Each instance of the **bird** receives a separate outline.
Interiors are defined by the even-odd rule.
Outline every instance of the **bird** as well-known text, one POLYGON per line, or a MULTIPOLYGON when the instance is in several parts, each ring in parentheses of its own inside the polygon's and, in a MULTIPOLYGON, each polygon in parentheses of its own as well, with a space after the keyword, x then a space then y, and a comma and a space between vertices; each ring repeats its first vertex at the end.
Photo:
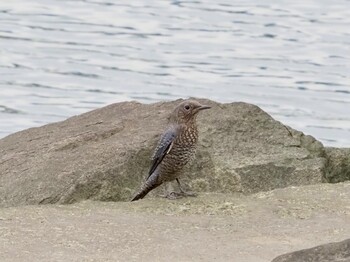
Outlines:
POLYGON ((173 199, 183 196, 191 196, 195 194, 185 192, 182 188, 179 179, 182 169, 195 158, 196 148, 198 140, 198 130, 196 120, 198 113, 203 110, 210 109, 210 106, 200 104, 200 103, 194 100, 185 100, 178 105, 169 116, 169 123, 166 129, 162 134, 153 154, 151 167, 148 173, 148 177, 138 193, 133 197, 131 201, 135 201, 143 198, 152 190, 164 183, 176 180, 181 193, 176 194, 174 191, 172 194, 166 196, 173 199))

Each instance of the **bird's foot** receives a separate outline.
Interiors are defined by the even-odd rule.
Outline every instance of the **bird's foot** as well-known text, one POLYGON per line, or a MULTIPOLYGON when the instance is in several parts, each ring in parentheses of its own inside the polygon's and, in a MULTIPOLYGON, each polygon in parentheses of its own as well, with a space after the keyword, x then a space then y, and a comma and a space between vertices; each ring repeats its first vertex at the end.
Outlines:
POLYGON ((190 192, 185 192, 183 191, 179 192, 174 192, 174 191, 164 195, 160 195, 161 197, 166 198, 170 200, 174 200, 179 199, 186 197, 196 197, 197 195, 196 193, 190 192))
POLYGON ((167 194, 166 198, 172 200, 174 200, 179 199, 185 197, 180 193, 176 192, 172 191, 174 192, 169 192, 171 193, 167 194))
POLYGON ((177 194, 179 194, 184 197, 196 197, 197 195, 197 194, 193 192, 188 192, 187 190, 187 192, 182 190, 182 191, 177 194))
POLYGON ((184 197, 196 197, 197 195, 196 193, 192 192, 186 192, 182 187, 180 182, 178 178, 176 178, 176 180, 178 184, 180 191, 180 193, 177 193, 184 197))
POLYGON ((161 196, 165 198, 166 198, 170 200, 174 200, 179 199, 184 197, 181 193, 175 192, 174 191, 172 192, 168 193, 164 195, 161 196))

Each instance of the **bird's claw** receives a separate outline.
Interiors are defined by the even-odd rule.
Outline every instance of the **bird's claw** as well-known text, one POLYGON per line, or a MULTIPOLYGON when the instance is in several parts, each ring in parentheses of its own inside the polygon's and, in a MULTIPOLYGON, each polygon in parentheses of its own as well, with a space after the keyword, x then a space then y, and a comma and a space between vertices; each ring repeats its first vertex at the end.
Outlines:
POLYGON ((162 197, 166 198, 170 200, 174 200, 183 198, 184 197, 196 197, 197 195, 196 193, 190 192, 183 192, 185 191, 179 192, 173 192, 175 191, 171 192, 165 195, 159 195, 162 197))
POLYGON ((174 200, 179 199, 184 197, 179 193, 177 192, 171 192, 167 194, 166 197, 166 198, 170 200, 174 200))
POLYGON ((170 200, 174 200, 179 199, 183 197, 184 196, 180 194, 182 193, 173 192, 170 192, 170 193, 159 195, 161 197, 166 198, 170 200))
POLYGON ((178 193, 184 197, 197 197, 197 194, 193 192, 180 191, 182 192, 178 193))

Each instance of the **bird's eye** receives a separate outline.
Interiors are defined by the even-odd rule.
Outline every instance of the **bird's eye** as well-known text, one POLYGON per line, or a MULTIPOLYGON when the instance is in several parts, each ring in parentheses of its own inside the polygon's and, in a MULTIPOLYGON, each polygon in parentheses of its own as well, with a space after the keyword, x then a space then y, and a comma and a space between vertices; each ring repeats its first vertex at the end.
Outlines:
POLYGON ((191 109, 190 108, 189 104, 188 106, 187 104, 184 108, 187 110, 191 109))

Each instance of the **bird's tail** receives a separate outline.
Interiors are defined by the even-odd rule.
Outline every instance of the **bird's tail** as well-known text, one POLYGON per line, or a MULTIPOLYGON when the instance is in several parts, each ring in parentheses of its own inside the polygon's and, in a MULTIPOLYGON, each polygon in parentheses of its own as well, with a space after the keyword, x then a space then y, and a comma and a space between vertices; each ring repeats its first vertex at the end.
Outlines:
POLYGON ((152 190, 160 185, 162 183, 157 183, 156 179, 151 179, 150 180, 151 176, 142 187, 140 191, 133 197, 131 201, 135 201, 143 198, 152 190))

